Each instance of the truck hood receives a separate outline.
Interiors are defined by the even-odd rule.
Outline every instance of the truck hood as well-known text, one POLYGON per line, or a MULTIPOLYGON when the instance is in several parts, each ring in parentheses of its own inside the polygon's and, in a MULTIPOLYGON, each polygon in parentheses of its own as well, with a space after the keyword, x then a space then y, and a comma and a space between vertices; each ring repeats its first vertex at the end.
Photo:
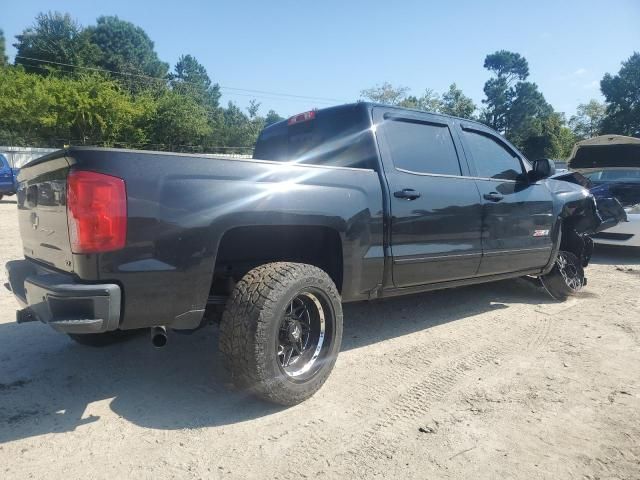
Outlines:
POLYGON ((568 161, 568 166, 570 170, 585 171, 588 169, 596 169, 600 170, 608 168, 640 168, 640 138, 617 135, 604 135, 576 143, 568 161))

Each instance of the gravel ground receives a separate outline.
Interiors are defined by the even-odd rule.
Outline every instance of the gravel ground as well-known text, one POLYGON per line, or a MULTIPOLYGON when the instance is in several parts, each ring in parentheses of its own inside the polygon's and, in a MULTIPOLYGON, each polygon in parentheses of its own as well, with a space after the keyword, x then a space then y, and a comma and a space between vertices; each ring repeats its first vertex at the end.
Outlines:
MULTIPOLYGON (((640 477, 640 251, 599 249, 588 271, 589 287, 578 297, 559 304, 525 281, 509 281, 345 307, 345 340, 335 370, 322 390, 313 399, 293 408, 272 407, 229 389, 217 353, 217 328, 206 328, 190 336, 172 335, 166 348, 153 351, 146 334, 105 350, 82 347, 41 324, 14 324, 15 302, 7 290, 0 291, 0 478, 282 478, 572 478, 585 479, 640 477)), ((13 200, 0 200, 0 263, 22 256, 13 200)), ((0 283, 7 281, 2 268, 0 283)))

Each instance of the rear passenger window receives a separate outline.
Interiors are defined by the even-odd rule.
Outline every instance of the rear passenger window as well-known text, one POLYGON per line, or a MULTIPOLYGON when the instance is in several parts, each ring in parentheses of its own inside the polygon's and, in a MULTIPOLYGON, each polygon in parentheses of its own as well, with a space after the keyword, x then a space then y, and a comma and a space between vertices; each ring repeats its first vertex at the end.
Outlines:
POLYGON ((471 154, 477 169, 478 176, 484 178, 492 178, 506 180, 516 180, 523 172, 522 166, 518 157, 511 151, 498 141, 490 136, 472 131, 464 130, 464 137, 471 151, 471 154))
POLYGON ((448 126, 420 122, 404 119, 387 119, 384 125, 385 132, 393 162, 396 168, 418 173, 452 175, 461 176, 461 171, 459 161, 448 126))

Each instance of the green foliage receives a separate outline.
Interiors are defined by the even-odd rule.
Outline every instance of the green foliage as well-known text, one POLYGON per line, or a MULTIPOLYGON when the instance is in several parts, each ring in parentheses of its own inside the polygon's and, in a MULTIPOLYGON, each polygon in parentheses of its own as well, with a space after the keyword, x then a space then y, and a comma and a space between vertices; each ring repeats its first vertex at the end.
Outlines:
MULTIPOLYGON (((38 62, 17 58, 15 67, 0 68, 0 143, 55 147, 71 144, 144 148, 164 150, 250 153, 257 136, 267 120, 259 115, 259 103, 252 101, 246 114, 232 102, 225 108, 219 107, 220 87, 211 80, 205 68, 191 55, 181 55, 172 74, 167 75, 168 65, 158 59, 153 42, 141 28, 115 17, 100 17, 95 25, 84 29, 67 14, 51 13, 38 15, 34 24, 17 36, 18 55, 43 60, 38 62)), ((282 119, 275 111, 269 111, 268 121, 273 122, 282 119)), ((0 67, 5 58, 0 48, 0 67)), ((0 47, 3 39, 0 33, 0 47)))
POLYGON ((269 110, 265 118, 265 126, 269 126, 270 125, 278 122, 284 120, 284 118, 282 117, 273 110, 269 110))
POLYGON ((2 67, 6 65, 8 60, 6 53, 5 40, 4 33, 2 29, 0 29, 0 67, 2 67))
POLYGON ((529 73, 527 60, 517 53, 502 50, 489 55, 485 59, 484 66, 495 75, 484 84, 485 98, 483 102, 485 106, 480 119, 504 135, 530 158, 534 159, 542 157, 553 158, 563 158, 568 155, 575 140, 573 132, 567 127, 564 116, 554 111, 551 105, 547 102, 535 83, 526 81, 529 73))
POLYGON ((476 106, 471 98, 464 95, 461 89, 460 90, 454 82, 449 86, 449 90, 442 95, 441 107, 440 111, 443 113, 463 118, 473 119, 476 106))
POLYGON ((455 83, 451 84, 448 91, 441 95, 431 89, 427 88, 421 96, 407 95, 409 91, 408 87, 394 86, 388 82, 384 82, 383 84, 367 89, 361 91, 361 97, 374 102, 389 105, 420 110, 437 113, 443 113, 465 118, 473 118, 476 107, 471 98, 465 96, 461 89, 458 88, 455 83))
POLYGON ((606 116, 603 120, 601 126, 602 133, 614 133, 632 136, 640 136, 640 53, 636 52, 625 61, 617 75, 605 74, 601 82, 601 90, 606 100, 606 116))
POLYGON ((605 105, 592 98, 587 104, 582 104, 578 105, 576 115, 572 116, 569 121, 569 125, 573 131, 577 139, 581 140, 597 136, 600 132, 606 113, 606 109, 605 105))
POLYGON ((540 118, 548 115, 554 111, 538 90, 536 84, 529 82, 525 82, 529 74, 528 64, 525 58, 517 53, 502 50, 486 56, 484 66, 496 76, 486 82, 484 88, 486 98, 482 101, 486 106, 481 119, 493 128, 503 133, 517 144, 522 137, 526 135, 527 125, 533 118, 540 118))
POLYGON ((184 95, 172 90, 166 90, 157 101, 156 107, 151 126, 152 135, 151 142, 158 150, 191 150, 193 146, 199 146, 207 135, 211 134, 211 128, 209 124, 206 108, 191 95, 184 95))
POLYGON ((67 67, 35 61, 30 59, 74 65, 83 65, 86 56, 91 49, 82 33, 82 27, 67 13, 63 14, 58 12, 38 13, 33 25, 16 36, 17 42, 13 44, 17 51, 16 63, 24 65, 27 71, 41 74, 51 70, 69 69, 67 67))
POLYGON ((424 93, 420 97, 412 96, 408 96, 402 99, 397 105, 406 108, 411 108, 431 112, 440 112, 442 108, 442 101, 440 95, 430 89, 425 89, 424 93))
POLYGON ((260 105, 252 101, 247 116, 240 108, 231 102, 229 102, 227 107, 223 112, 223 119, 221 127, 221 144, 228 145, 235 147, 230 149, 226 149, 223 153, 247 153, 253 146, 260 132, 265 127, 265 119, 257 115, 257 110, 260 105))
POLYGON ((136 75, 145 75, 158 78, 164 78, 167 74, 169 67, 167 63, 160 61, 154 49, 154 44, 143 29, 129 22, 120 19, 116 16, 102 16, 97 19, 97 25, 88 27, 83 33, 83 37, 89 44, 95 47, 95 51, 89 53, 87 63, 108 70, 119 72, 124 72, 136 75))
POLYGON ((401 86, 397 87, 388 82, 385 82, 381 85, 377 85, 371 88, 360 91, 361 97, 376 103, 395 106, 401 104, 410 88, 401 86))
POLYGON ((505 80, 508 86, 515 80, 524 80, 529 76, 528 62, 520 54, 504 50, 500 50, 492 54, 486 55, 484 63, 484 67, 495 74, 499 78, 505 80))
POLYGON ((193 96, 196 100, 210 109, 214 109, 218 107, 221 94, 219 85, 212 83, 204 66, 199 63, 192 55, 183 55, 179 59, 175 67, 173 74, 170 74, 171 84, 174 90, 185 95, 193 96))
POLYGON ((146 143, 146 133, 140 121, 148 112, 150 104, 145 98, 135 99, 116 82, 95 74, 84 74, 74 78, 51 75, 46 77, 30 74, 21 68, 6 68, 0 70, 0 143, 19 143, 42 146, 70 144, 96 144, 108 146, 121 142, 146 143))
POLYGON ((568 157, 576 140, 575 136, 569 127, 566 126, 565 120, 561 114, 555 112, 543 117, 533 117, 527 124, 527 129, 525 134, 518 139, 518 145, 529 159, 534 160, 540 158, 562 159, 568 157))

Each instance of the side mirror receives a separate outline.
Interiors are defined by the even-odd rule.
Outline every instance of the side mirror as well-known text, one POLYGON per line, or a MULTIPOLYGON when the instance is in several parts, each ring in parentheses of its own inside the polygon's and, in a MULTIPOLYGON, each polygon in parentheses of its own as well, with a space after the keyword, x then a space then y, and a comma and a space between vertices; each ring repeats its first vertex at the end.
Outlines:
POLYGON ((555 163, 553 160, 544 158, 546 159, 538 159, 533 162, 532 169, 529 173, 529 177, 531 181, 537 181, 542 179, 547 178, 555 174, 555 163))

